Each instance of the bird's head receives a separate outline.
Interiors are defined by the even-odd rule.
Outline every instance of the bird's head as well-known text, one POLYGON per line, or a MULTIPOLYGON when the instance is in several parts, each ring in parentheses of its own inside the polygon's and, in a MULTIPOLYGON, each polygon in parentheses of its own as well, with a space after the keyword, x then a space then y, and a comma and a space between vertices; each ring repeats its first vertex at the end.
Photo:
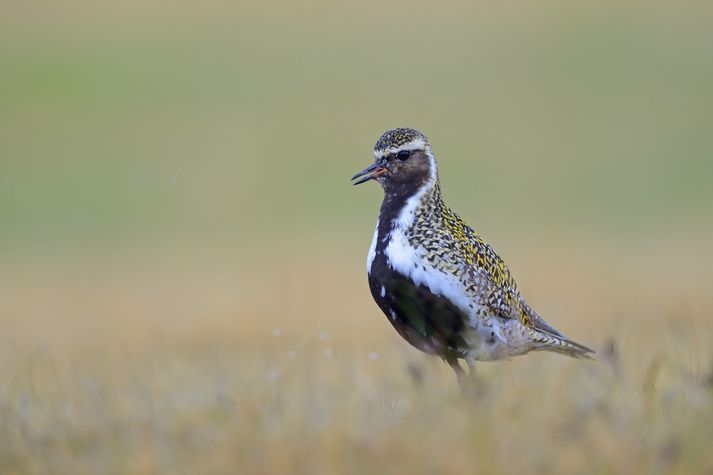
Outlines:
POLYGON ((407 128, 396 128, 384 132, 376 143, 374 149, 374 163, 352 177, 355 185, 371 180, 376 180, 388 193, 391 189, 404 188, 419 188, 425 183, 437 180, 437 171, 433 152, 426 136, 418 130, 407 128))

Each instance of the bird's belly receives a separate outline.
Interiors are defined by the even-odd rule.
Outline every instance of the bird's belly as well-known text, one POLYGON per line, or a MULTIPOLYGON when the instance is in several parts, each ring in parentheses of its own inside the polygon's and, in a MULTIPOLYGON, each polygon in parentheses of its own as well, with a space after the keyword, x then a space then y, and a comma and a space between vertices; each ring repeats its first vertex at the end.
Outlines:
POLYGON ((516 321, 507 321, 495 316, 476 316, 477 307, 471 312, 466 312, 455 304, 451 300, 433 292, 425 284, 417 284, 410 278, 390 268, 380 270, 374 268, 369 275, 369 284, 372 295, 376 302, 400 335, 413 346, 424 352, 445 357, 450 356, 480 361, 491 361, 505 359, 525 353, 527 349, 518 344, 516 321))
POLYGON ((434 293, 424 285, 418 285, 410 278, 391 269, 375 273, 373 268, 369 278, 370 289, 375 300, 400 335, 415 347, 425 352, 442 356, 464 357, 467 350, 467 344, 463 337, 469 319, 468 315, 446 298, 434 293))

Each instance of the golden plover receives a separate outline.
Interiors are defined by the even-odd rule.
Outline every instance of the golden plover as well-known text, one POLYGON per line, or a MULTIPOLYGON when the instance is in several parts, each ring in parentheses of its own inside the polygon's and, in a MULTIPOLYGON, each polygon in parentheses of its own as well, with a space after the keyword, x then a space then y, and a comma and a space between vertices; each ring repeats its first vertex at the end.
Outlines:
POLYGON ((455 371, 461 384, 465 375, 458 359, 464 359, 472 371, 475 361, 490 361, 504 359, 538 350, 552 351, 578 358, 591 358, 592 350, 567 338, 546 322, 526 303, 505 263, 485 241, 455 213, 444 204, 441 195, 436 163, 431 146, 423 133, 409 128, 397 128, 385 132, 375 144, 374 163, 352 177, 355 185, 371 180, 377 181, 384 190, 384 197, 367 259, 368 281, 373 298, 400 335, 417 349, 443 358, 455 371))

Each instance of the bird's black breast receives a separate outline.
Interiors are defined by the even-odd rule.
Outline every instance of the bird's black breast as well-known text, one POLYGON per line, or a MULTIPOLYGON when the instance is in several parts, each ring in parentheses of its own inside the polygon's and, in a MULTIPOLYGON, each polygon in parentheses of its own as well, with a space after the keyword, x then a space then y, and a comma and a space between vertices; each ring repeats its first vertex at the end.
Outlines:
POLYGON ((462 335, 467 315, 446 298, 433 293, 424 284, 416 285, 413 280, 392 268, 383 252, 377 252, 371 266, 369 276, 369 284, 372 295, 376 302, 400 335, 412 345, 422 351, 445 357, 455 356, 462 357, 462 352, 466 345, 462 335))

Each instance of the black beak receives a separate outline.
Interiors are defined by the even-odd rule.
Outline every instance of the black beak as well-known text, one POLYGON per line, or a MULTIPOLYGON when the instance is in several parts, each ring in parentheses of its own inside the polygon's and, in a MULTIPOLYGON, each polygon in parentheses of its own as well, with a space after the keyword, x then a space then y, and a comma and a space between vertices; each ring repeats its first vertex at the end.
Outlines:
POLYGON ((350 180, 354 180, 361 177, 358 181, 354 182, 353 185, 357 185, 376 178, 390 171, 385 167, 375 162, 367 168, 356 174, 350 180))

